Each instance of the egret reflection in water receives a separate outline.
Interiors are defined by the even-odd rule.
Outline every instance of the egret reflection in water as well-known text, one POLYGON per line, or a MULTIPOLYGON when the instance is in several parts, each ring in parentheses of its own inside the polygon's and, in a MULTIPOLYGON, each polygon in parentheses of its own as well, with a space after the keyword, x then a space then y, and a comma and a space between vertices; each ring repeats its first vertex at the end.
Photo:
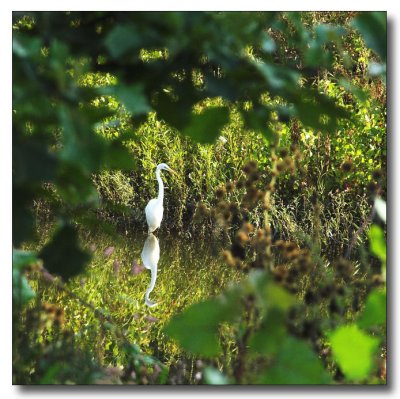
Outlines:
POLYGON ((154 307, 157 303, 150 301, 149 296, 154 288, 157 277, 157 267, 160 256, 160 251, 159 242, 156 236, 150 233, 145 241, 141 255, 141 258, 144 266, 151 271, 151 280, 149 286, 146 291, 145 296, 145 303, 150 307, 154 307))

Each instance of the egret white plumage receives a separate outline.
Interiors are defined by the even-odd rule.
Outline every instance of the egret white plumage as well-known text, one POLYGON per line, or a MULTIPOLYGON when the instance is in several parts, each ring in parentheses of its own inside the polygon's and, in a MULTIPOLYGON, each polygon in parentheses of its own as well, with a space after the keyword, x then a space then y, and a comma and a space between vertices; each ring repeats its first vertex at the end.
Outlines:
POLYGON ((158 197, 150 200, 147 205, 145 209, 146 218, 148 226, 148 232, 149 234, 153 232, 158 228, 159 228, 163 217, 163 208, 164 190, 164 186, 163 182, 161 178, 161 170, 165 170, 171 173, 176 174, 167 164, 162 163, 157 166, 156 171, 156 176, 159 186, 158 197))
POLYGON ((151 271, 151 279, 150 284, 145 294, 145 301, 146 305, 150 307, 154 307, 157 303, 151 301, 149 298, 150 293, 154 288, 157 277, 157 267, 160 256, 160 251, 159 242, 157 238, 151 232, 145 241, 143 249, 141 255, 142 261, 144 266, 151 271))

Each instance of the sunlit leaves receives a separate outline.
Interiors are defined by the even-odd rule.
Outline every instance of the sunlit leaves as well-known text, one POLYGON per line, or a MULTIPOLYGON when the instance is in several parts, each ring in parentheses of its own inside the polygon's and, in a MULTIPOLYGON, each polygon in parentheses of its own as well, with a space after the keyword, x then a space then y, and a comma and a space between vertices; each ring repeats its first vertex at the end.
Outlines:
POLYGON ((365 379, 372 370, 374 362, 374 356, 378 347, 379 339, 368 335, 357 327, 357 325, 347 325, 338 328, 330 334, 329 338, 331 343, 333 356, 337 362, 347 379, 359 381, 365 379))
POLYGON ((82 272, 84 267, 91 257, 87 252, 81 249, 79 245, 78 236, 76 229, 69 225, 64 225, 58 229, 50 241, 42 250, 38 256, 43 260, 44 266, 50 273, 59 275, 65 279, 68 279, 82 272))
POLYGON ((357 323, 361 328, 367 328, 386 325, 386 291, 384 290, 375 289, 369 294, 367 298, 365 307, 357 323))
POLYGON ((199 143, 212 143, 221 133, 222 128, 229 120, 229 111, 227 107, 213 107, 205 109, 201 114, 193 114, 189 123, 183 131, 183 133, 199 143))
POLYGON ((265 370, 257 381, 258 383, 267 384, 281 384, 285 385, 292 384, 326 384, 330 382, 330 378, 317 356, 305 342, 289 337, 284 337, 282 341, 278 352, 271 367, 265 370))

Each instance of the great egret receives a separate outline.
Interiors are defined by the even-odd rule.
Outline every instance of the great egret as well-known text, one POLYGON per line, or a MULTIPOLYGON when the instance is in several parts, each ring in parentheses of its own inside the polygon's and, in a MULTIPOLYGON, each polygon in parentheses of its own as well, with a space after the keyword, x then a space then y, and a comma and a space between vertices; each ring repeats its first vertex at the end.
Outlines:
POLYGON ((157 277, 157 267, 160 256, 160 251, 159 242, 156 236, 150 233, 145 241, 141 255, 142 261, 144 266, 151 271, 151 279, 150 284, 145 294, 145 301, 146 305, 150 307, 154 307, 157 303, 150 301, 149 296, 151 292, 154 288, 157 277))
POLYGON ((161 178, 161 170, 166 170, 176 175, 176 174, 166 163, 162 163, 157 166, 156 171, 156 176, 159 186, 158 197, 149 201, 145 209, 146 218, 148 226, 148 232, 149 234, 153 232, 158 228, 159 228, 163 217, 163 208, 164 190, 164 186, 163 182, 161 178))

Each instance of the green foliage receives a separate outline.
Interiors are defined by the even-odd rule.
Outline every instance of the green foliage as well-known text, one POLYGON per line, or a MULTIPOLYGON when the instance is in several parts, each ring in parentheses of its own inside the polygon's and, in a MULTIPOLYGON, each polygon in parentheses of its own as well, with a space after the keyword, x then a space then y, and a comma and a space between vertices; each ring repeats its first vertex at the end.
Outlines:
POLYGON ((384 235, 384 233, 381 227, 375 224, 372 224, 369 230, 370 249, 372 253, 373 254, 380 259, 383 264, 387 263, 386 262, 386 241, 384 235))
MULTIPOLYGON (((385 78, 387 51, 385 13, 218 12, 88 12, 13 13, 13 245, 17 248, 33 247, 39 254, 17 250, 13 253, 14 353, 16 383, 160 383, 193 382, 193 356, 208 358, 202 381, 211 384, 241 383, 304 384, 331 383, 332 360, 322 354, 321 329, 338 327, 330 336, 334 359, 349 381, 363 381, 370 376, 379 339, 369 336, 353 324, 341 328, 339 324, 357 321, 359 327, 380 335, 386 322, 385 289, 374 290, 365 298, 373 267, 366 261, 364 223, 370 211, 370 200, 386 194, 386 141, 385 78), (237 271, 229 270, 214 258, 200 264, 173 246, 167 260, 159 277, 160 295, 166 301, 150 312, 142 304, 147 277, 130 273, 132 242, 119 249, 120 235, 106 246, 117 248, 115 260, 104 248, 97 249, 92 260, 81 244, 98 233, 114 230, 107 223, 144 232, 143 207, 155 193, 154 167, 165 161, 177 171, 180 177, 167 176, 163 231, 180 231, 188 237, 212 236, 213 243, 222 236, 237 245, 235 233, 244 219, 261 232, 271 224, 269 251, 250 244, 244 251, 245 262, 232 262, 237 271), (268 201, 243 211, 236 220, 226 212, 224 221, 213 217, 216 187, 220 187, 229 210, 240 207, 242 192, 262 194, 269 184, 268 201), (296 261, 275 253, 277 238, 290 239, 312 255, 312 271, 299 278, 296 261), (172 375, 178 359, 191 364, 191 377, 172 375), (251 182, 242 169, 249 158, 258 161, 259 169, 251 182), (252 268, 262 258, 270 266, 239 279, 239 270, 252 268), (46 234, 38 221, 62 220, 64 224, 46 234), (195 206, 201 200, 207 212, 202 224, 195 221, 195 206), (64 287, 41 267, 38 256, 47 270, 67 280, 64 287), (334 264, 334 257, 347 251, 351 259, 334 264), (303 309, 302 318, 292 320, 296 308, 303 309), (236 288, 223 288, 232 280, 237 282, 236 288), (308 337, 314 349, 303 341, 308 337), (278 173, 278 165, 288 173, 278 173), (169 370, 157 358, 168 364, 169 370)), ((386 263, 385 232, 376 224, 369 229, 370 252, 386 263)), ((375 211, 384 222, 383 200, 375 199, 375 211)), ((246 239, 257 242, 255 233, 246 239)), ((374 285, 382 283, 375 274, 374 285)), ((99 233, 95 241, 102 247, 99 233)))
POLYGON ((282 337, 284 337, 286 333, 285 320, 285 314, 281 311, 277 309, 272 309, 263 321, 260 327, 252 336, 249 343, 250 350, 255 353, 266 355, 274 355, 280 350, 282 342, 282 337))
POLYGON ((38 262, 36 255, 34 252, 18 250, 13 250, 13 258, 12 281, 12 285, 13 305, 20 308, 28 303, 28 302, 35 297, 35 293, 29 283, 24 273, 26 268, 38 262))
POLYGON ((228 122, 229 118, 229 111, 227 107, 215 107, 207 109, 199 115, 193 115, 189 124, 184 130, 184 134, 190 137, 195 141, 201 143, 210 143, 214 142, 216 138, 219 134, 223 126, 228 122))
POLYGON ((366 304, 364 310, 360 316, 357 324, 362 328, 370 328, 376 326, 386 326, 386 315, 387 311, 386 306, 386 291, 382 290, 374 289, 368 296, 366 300, 366 304))
POLYGON ((221 350, 218 340, 218 329, 220 324, 224 322, 232 321, 237 317, 240 306, 240 299, 238 292, 232 291, 223 296, 193 305, 183 313, 176 316, 171 320, 165 330, 170 337, 177 340, 183 348, 195 354, 207 357, 217 356, 221 350))
POLYGON ((386 63, 387 51, 387 17, 386 12, 360 12, 354 20, 353 24, 361 33, 365 41, 367 46, 376 52, 380 56, 382 61, 386 63))
POLYGON ((328 384, 331 380, 329 375, 323 367, 322 363, 311 349, 305 342, 291 338, 286 338, 281 344, 273 365, 270 369, 266 370, 263 376, 258 380, 259 383, 268 384, 328 384))
POLYGON ((373 359, 377 349, 379 341, 377 338, 369 336, 355 325, 348 325, 340 327, 330 334, 329 338, 332 346, 333 355, 344 373, 349 380, 363 380, 368 376, 372 369, 374 363, 373 359))

